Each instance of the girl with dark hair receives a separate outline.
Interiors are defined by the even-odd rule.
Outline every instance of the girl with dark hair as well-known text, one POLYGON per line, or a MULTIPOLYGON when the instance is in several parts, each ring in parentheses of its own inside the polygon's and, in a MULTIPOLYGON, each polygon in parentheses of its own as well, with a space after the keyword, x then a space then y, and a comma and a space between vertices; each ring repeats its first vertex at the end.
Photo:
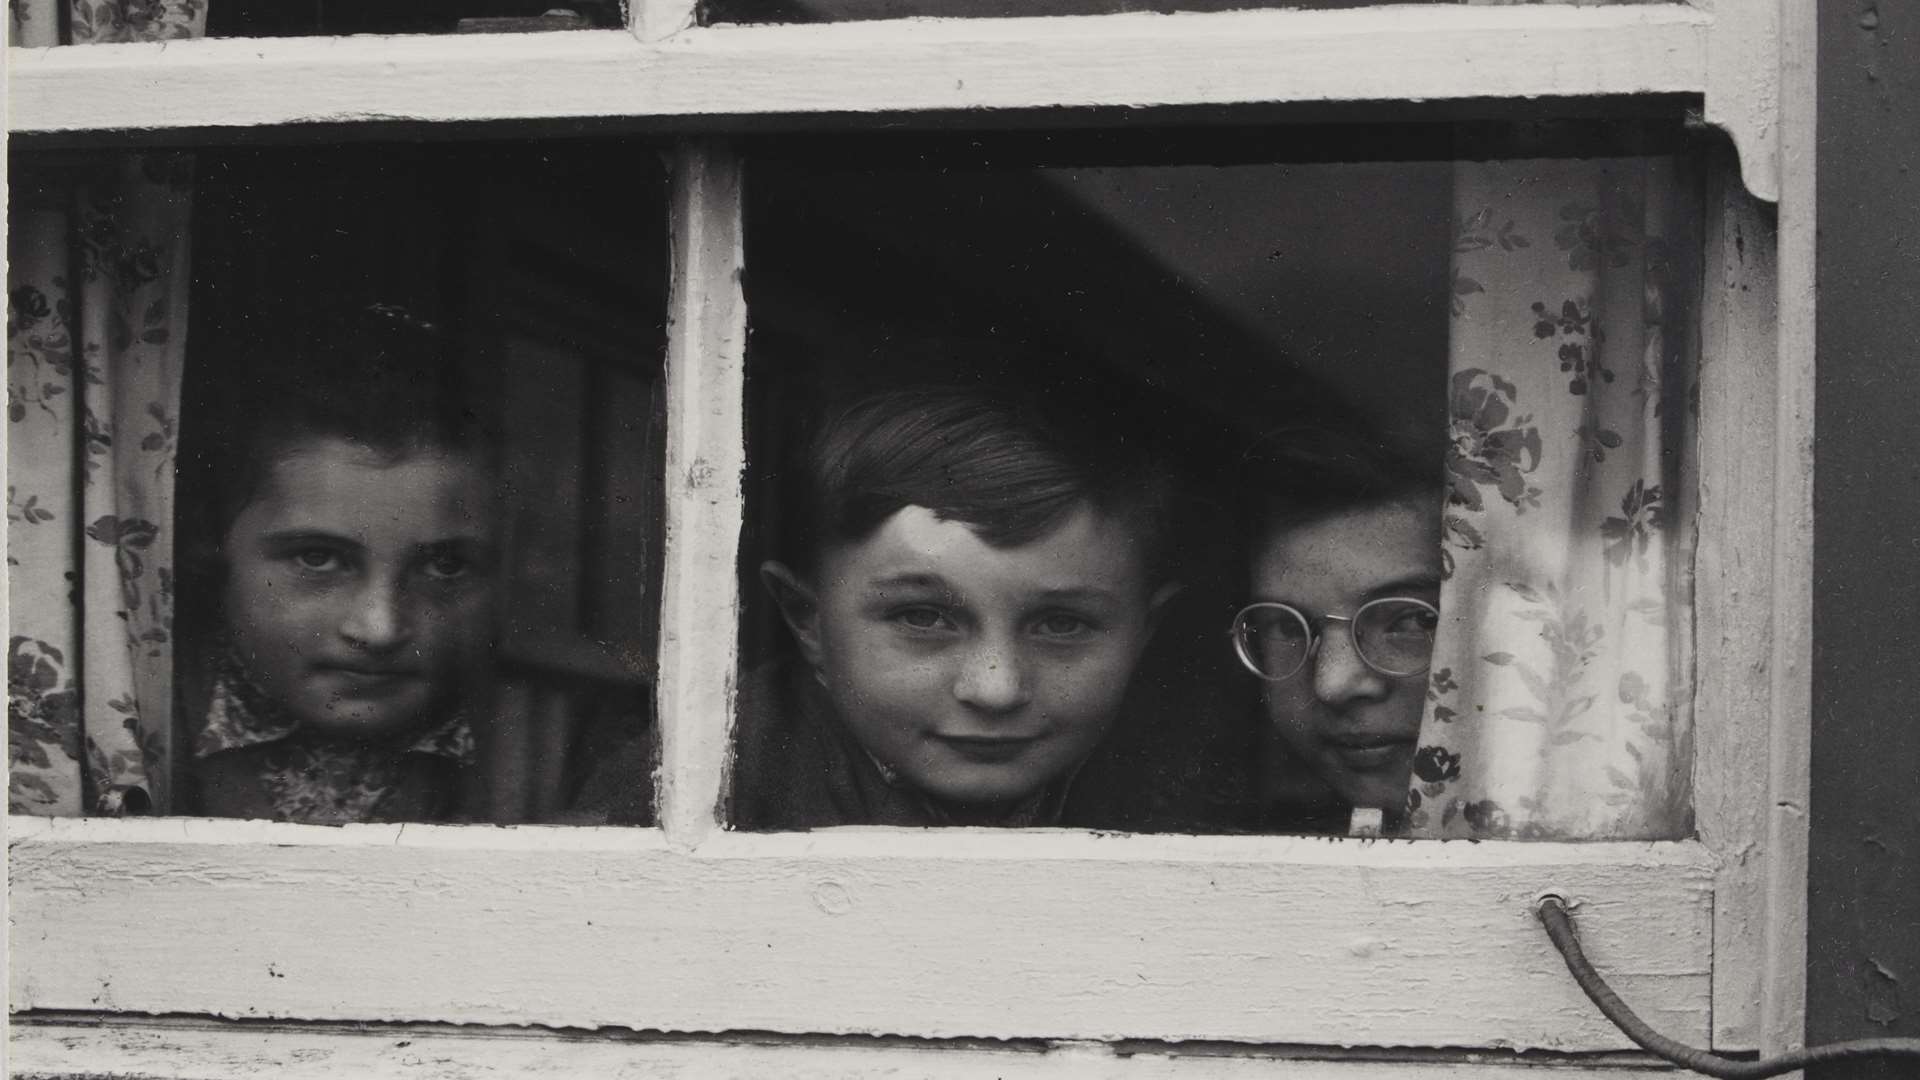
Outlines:
POLYGON ((203 583, 219 599, 203 718, 193 736, 193 778, 199 813, 326 823, 442 820, 456 815, 461 773, 475 753, 465 689, 481 684, 492 641, 495 555, 494 440, 469 403, 462 368, 435 328, 400 310, 375 307, 302 325, 276 323, 271 340, 251 341, 226 371, 207 419, 203 583))

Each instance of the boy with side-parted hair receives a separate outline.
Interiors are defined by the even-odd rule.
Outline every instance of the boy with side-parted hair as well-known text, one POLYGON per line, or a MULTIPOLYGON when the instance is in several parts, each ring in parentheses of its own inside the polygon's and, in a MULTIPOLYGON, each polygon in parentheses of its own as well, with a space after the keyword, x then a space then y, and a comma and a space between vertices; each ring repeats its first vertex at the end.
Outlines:
POLYGON ((839 413, 815 437, 804 465, 804 499, 788 560, 765 562, 760 575, 798 646, 798 657, 755 671, 741 695, 732 823, 743 828, 788 829, 847 824, 934 825, 1098 825, 1074 819, 1073 777, 1116 723, 1132 672, 1177 586, 1165 572, 1171 480, 1165 467, 1125 437, 1138 434, 1112 418, 1089 418, 971 388, 927 387, 871 395, 839 413))

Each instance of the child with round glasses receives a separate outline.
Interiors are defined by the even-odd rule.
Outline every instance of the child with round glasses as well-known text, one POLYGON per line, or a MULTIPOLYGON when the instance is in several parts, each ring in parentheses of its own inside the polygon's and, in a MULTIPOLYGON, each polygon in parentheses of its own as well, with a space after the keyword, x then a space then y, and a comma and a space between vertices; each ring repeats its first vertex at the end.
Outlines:
POLYGON ((1434 635, 1439 621, 1441 489, 1438 482, 1370 442, 1338 433, 1289 431, 1271 434, 1247 454, 1243 472, 1250 600, 1232 620, 1232 644, 1243 667, 1261 681, 1263 708, 1273 742, 1295 768, 1291 783, 1284 768, 1267 770, 1269 793, 1265 825, 1286 831, 1344 832, 1364 818, 1353 811, 1379 810, 1390 829, 1404 811, 1421 721, 1434 635))

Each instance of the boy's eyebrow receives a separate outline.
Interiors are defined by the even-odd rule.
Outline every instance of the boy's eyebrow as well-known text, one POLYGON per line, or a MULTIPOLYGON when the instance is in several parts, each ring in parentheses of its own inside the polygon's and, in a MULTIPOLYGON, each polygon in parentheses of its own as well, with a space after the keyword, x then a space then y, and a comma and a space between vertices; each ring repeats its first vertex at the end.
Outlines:
POLYGON ((922 588, 948 592, 953 591, 948 582, 940 575, 926 572, 908 571, 881 576, 872 579, 868 582, 870 586, 904 588, 922 588))
POLYGON ((1114 599, 1118 594, 1112 590, 1093 586, 1071 586, 1042 590, 1039 595, 1040 599, 1053 602, 1070 601, 1105 601, 1114 599))
POLYGON ((358 548, 362 546, 357 540, 345 535, 318 529, 296 528, 266 533, 260 537, 260 542, 267 545, 279 546, 295 543, 324 542, 358 548))
POLYGON ((415 550, 422 551, 454 547, 468 547, 480 549, 491 548, 491 542, 485 535, 470 533, 457 533, 415 544, 415 550))
POLYGON ((1439 590, 1441 583, 1440 574, 1424 572, 1396 579, 1373 587, 1366 595, 1369 599, 1415 592, 1439 590))

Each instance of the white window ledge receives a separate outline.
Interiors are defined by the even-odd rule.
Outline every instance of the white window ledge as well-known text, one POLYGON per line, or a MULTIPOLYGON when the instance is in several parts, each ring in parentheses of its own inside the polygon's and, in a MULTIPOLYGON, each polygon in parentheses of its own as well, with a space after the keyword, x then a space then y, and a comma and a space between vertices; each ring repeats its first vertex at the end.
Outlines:
POLYGON ((15 819, 10 824, 15 1009, 182 1013, 287 1020, 398 1020, 693 1032, 729 1030, 948 1038, 1224 1040, 1243 1043, 1622 1050, 1631 1044, 1584 1000, 1529 910, 1542 889, 1574 897, 1587 950, 1616 988, 1655 1025, 1684 1040, 1709 1037, 1714 861, 1698 843, 1540 844, 1340 841, 1297 837, 1151 837, 1044 831, 850 829, 787 835, 713 834, 689 851, 674 851, 655 830, 401 826, 324 827, 189 819, 128 821, 15 819))
POLYGON ((802 1080, 895 1080, 903 1076, 961 1080, 1271 1080, 1474 1080, 1503 1065, 1525 1068, 1530 1076, 1549 1066, 1553 1080, 1672 1080, 1674 1073, 1637 1055, 1560 1055, 1367 1050, 1335 1047, 1235 1047, 1183 1044, 1109 1046, 1085 1043, 1013 1043, 895 1039, 781 1039, 748 1035, 694 1039, 630 1032, 582 1034, 523 1029, 458 1029, 428 1025, 291 1025, 179 1019, 151 1020, 54 1016, 16 1023, 11 1043, 12 1075, 22 1080, 92 1076, 191 1077, 195 1080, 338 1080, 418 1080, 429 1077, 547 1077, 571 1079, 652 1077, 795 1078, 802 1080))

